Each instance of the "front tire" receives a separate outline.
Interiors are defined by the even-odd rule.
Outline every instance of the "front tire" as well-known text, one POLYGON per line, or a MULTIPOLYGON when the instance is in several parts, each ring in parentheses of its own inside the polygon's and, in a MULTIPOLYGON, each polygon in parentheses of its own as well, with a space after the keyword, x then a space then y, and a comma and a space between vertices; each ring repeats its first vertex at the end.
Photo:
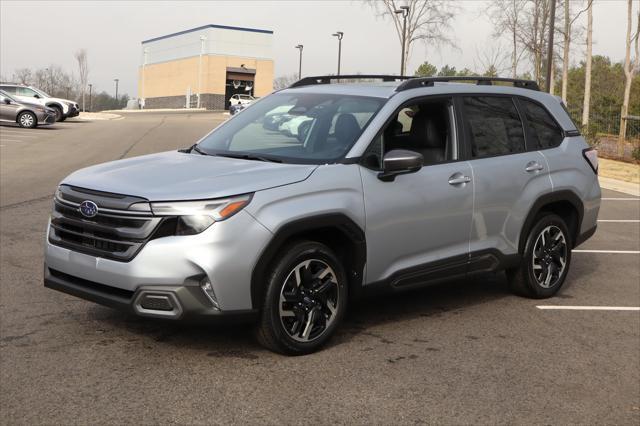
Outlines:
POLYGON ((539 299, 552 297, 557 293, 564 283, 571 261, 572 240, 566 224, 562 218, 552 213, 546 213, 539 216, 535 224, 528 234, 521 263, 517 268, 507 271, 510 286, 514 293, 525 297, 539 299))
POLYGON ((312 353, 322 346, 331 336, 344 316, 347 300, 347 282, 343 266, 333 252, 326 245, 309 241, 300 241, 287 246, 270 271, 260 320, 256 332, 257 338, 262 345, 273 351, 286 354, 297 355, 312 353))
POLYGON ((35 114, 31 112, 27 111, 20 113, 17 118, 17 122, 20 127, 27 128, 33 128, 37 127, 37 118, 35 114))
POLYGON ((59 107, 55 105, 52 105, 51 108, 54 109, 55 113, 55 120, 56 122, 60 121, 64 121, 62 109, 59 107))

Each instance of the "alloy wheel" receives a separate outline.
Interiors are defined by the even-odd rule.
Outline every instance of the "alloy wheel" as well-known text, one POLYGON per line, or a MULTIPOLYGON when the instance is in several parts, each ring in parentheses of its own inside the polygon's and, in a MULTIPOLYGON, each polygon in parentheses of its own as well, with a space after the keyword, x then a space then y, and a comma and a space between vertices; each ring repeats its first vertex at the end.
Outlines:
POLYGON ((559 227, 551 225, 546 227, 541 231, 536 240, 533 251, 532 262, 533 274, 538 284, 544 288, 550 288, 556 285, 562 276, 566 266, 568 250, 565 235, 559 227))
POLYGON ((282 286, 279 299, 279 314, 281 323, 288 336, 299 342, 308 342, 318 339, 336 319, 338 306, 339 290, 336 273, 326 262, 318 259, 309 259, 301 262, 294 267, 287 276, 282 286))

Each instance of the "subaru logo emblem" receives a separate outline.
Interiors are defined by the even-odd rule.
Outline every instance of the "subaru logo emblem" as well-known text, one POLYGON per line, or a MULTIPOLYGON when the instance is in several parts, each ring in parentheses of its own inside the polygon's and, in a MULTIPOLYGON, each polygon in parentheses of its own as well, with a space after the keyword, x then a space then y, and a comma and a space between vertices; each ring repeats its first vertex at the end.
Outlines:
POLYGON ((85 200, 80 204, 79 209, 80 213, 84 216, 90 218, 96 216, 98 212, 98 207, 93 201, 85 200))

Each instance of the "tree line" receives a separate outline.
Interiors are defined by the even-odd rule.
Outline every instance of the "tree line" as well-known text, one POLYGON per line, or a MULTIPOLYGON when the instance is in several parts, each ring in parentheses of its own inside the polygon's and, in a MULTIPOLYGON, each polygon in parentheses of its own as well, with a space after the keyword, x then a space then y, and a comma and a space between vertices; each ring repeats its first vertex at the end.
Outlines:
POLYGON ((11 78, 1 77, 2 81, 16 83, 33 86, 45 92, 52 97, 67 99, 78 102, 82 111, 99 111, 125 108, 130 97, 126 94, 118 95, 118 100, 111 94, 103 90, 99 92, 89 85, 89 68, 87 51, 81 48, 73 54, 78 66, 78 73, 68 72, 58 65, 54 64, 35 69, 24 67, 14 70, 11 78))

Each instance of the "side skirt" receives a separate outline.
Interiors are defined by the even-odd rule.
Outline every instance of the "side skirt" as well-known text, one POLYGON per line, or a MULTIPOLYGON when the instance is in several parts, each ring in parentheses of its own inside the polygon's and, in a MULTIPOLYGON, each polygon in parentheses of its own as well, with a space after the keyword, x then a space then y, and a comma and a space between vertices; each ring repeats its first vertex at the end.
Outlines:
POLYGON ((506 255, 494 249, 490 249, 459 256, 443 259, 398 271, 386 279, 363 285, 361 295, 367 296, 390 292, 397 292, 419 288, 463 278, 477 274, 499 271, 515 267, 521 262, 520 254, 506 255))

